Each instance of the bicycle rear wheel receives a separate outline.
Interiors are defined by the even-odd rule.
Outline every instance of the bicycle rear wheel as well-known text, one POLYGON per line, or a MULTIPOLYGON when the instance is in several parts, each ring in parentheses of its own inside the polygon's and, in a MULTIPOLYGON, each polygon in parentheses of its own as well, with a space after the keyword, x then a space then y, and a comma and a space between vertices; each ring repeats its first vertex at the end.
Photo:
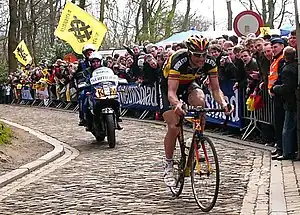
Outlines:
POLYGON ((202 136, 198 141, 196 137, 195 139, 197 147, 197 152, 194 146, 194 154, 192 157, 192 161, 191 180, 192 188, 195 200, 202 211, 207 212, 211 210, 214 206, 216 202, 218 195, 220 178, 219 171, 219 165, 216 151, 213 143, 208 137, 202 136))
POLYGON ((186 156, 184 152, 184 149, 181 148, 179 141, 179 139, 177 138, 173 156, 173 172, 176 182, 176 186, 172 187, 169 187, 173 195, 173 196, 178 197, 182 192, 184 184, 184 170, 185 160, 186 156))

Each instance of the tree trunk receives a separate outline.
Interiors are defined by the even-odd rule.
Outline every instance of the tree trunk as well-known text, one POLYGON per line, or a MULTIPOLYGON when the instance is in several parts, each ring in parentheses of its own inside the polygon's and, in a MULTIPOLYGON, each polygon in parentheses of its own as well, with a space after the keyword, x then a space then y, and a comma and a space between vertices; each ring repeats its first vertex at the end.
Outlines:
POLYGON ((171 11, 169 13, 166 20, 165 33, 165 38, 166 38, 170 36, 172 32, 171 33, 172 21, 173 20, 175 13, 177 0, 173 0, 171 11))
POLYGON ((20 3, 19 5, 17 0, 17 16, 18 20, 16 30, 16 40, 19 41, 20 41, 21 35, 21 31, 22 25, 21 27, 20 12, 20 3))
POLYGON ((265 24, 267 21, 267 11, 266 4, 266 0, 262 0, 262 18, 265 24))
POLYGON ((135 42, 137 42, 139 37, 140 32, 139 25, 139 18, 142 6, 142 5, 140 2, 137 13, 135 20, 135 27, 136 33, 135 38, 135 42))
POLYGON ((191 1, 189 0, 185 1, 187 2, 187 6, 185 15, 182 28, 183 31, 187 31, 189 27, 189 17, 191 6, 191 1))
POLYGON ((52 46, 54 45, 55 35, 54 36, 55 28, 55 18, 56 13, 54 9, 54 0, 49 0, 49 4, 50 14, 49 19, 50 17, 49 23, 50 23, 49 27, 50 33, 49 32, 50 36, 50 45, 52 46))
POLYGON ((105 0, 101 0, 100 5, 100 17, 99 19, 102 23, 104 20, 105 6, 106 1, 105 0))
POLYGON ((148 13, 147 0, 142 0, 141 4, 142 6, 142 31, 143 35, 142 40, 147 40, 148 38, 149 31, 149 27, 148 22, 149 22, 148 13))
POLYGON ((13 52, 14 52, 15 49, 17 45, 16 35, 16 31, 18 23, 17 10, 17 0, 9 0, 10 22, 8 38, 8 59, 9 71, 10 73, 15 71, 17 67, 17 62, 13 52))
POLYGON ((27 45, 29 49, 30 51, 31 49, 31 54, 33 61, 34 64, 35 60, 35 41, 37 34, 36 36, 37 31, 36 26, 35 13, 35 9, 34 4, 35 4, 34 0, 30 0, 30 7, 29 5, 30 11, 30 19, 31 23, 30 24, 30 28, 28 32, 27 33, 28 41, 29 43, 27 45))
POLYGON ((232 13, 231 0, 227 0, 227 9, 228 17, 228 21, 227 26, 228 24, 228 29, 229 31, 232 30, 232 18, 233 20, 232 13))
POLYGON ((128 38, 128 28, 127 30, 126 26, 129 26, 130 23, 131 13, 132 12, 130 6, 131 5, 127 5, 128 9, 128 12, 126 16, 125 23, 124 22, 125 26, 123 28, 123 39, 122 44, 127 44, 128 38))
POLYGON ((28 23, 26 15, 26 7, 25 0, 19 0, 19 15, 21 19, 20 18, 21 24, 21 29, 20 27, 21 33, 21 40, 24 40, 26 44, 28 43, 27 38, 27 34, 28 28, 27 30, 28 26, 28 23))
POLYGON ((80 0, 79 3, 79 7, 83 9, 85 9, 85 0, 80 0))
POLYGON ((32 25, 33 15, 31 14, 33 9, 32 8, 34 4, 34 1, 32 0, 29 1, 30 15, 30 20, 28 16, 28 25, 26 35, 27 41, 26 39, 27 43, 28 44, 26 44, 30 52, 32 51, 32 25))
POLYGON ((275 2, 274 4, 273 0, 268 0, 268 24, 271 29, 275 28, 274 27, 274 20, 275 6, 275 2))
MULTIPOLYGON (((8 38, 4 40, 2 44, 3 46, 3 53, 8 53, 7 46, 8 42, 8 38)), ((8 35, 9 27, 9 18, 6 19, 5 34, 4 34, 5 36, 8 35)), ((4 57, 5 57, 5 61, 8 62, 8 55, 5 54, 4 57)))

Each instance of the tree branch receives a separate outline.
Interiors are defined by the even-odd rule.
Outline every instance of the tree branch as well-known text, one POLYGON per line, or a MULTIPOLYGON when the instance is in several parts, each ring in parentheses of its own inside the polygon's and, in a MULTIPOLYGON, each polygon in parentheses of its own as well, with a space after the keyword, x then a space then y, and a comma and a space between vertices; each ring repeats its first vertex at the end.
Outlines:
POLYGON ((284 15, 286 11, 285 12, 286 6, 286 4, 288 0, 282 0, 282 4, 280 12, 279 11, 278 15, 273 19, 276 20, 281 16, 281 20, 283 21, 284 15))
POLYGON ((262 14, 259 9, 257 5, 254 0, 250 0, 254 6, 259 15, 262 16, 262 14))
POLYGON ((249 10, 248 6, 247 8, 248 5, 244 2, 241 0, 239 0, 239 1, 246 10, 249 10))

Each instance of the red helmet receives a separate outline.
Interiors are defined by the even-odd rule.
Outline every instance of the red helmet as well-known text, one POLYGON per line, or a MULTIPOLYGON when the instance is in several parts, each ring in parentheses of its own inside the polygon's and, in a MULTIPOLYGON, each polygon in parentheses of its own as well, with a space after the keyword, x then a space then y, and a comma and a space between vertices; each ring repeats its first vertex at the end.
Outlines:
POLYGON ((186 45, 189 51, 191 52, 202 53, 207 52, 209 44, 208 40, 207 39, 197 35, 192 35, 191 38, 190 36, 186 42, 186 45))

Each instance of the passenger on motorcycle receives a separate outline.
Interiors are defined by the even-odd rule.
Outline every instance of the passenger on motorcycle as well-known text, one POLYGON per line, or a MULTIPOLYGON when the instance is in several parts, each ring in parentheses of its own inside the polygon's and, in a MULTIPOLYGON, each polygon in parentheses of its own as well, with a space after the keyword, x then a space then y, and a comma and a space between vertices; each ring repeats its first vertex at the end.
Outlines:
MULTIPOLYGON (((95 51, 90 55, 89 59, 91 67, 87 69, 86 70, 87 77, 91 78, 93 71, 101 67, 102 67, 103 59, 102 61, 102 56, 100 53, 100 52, 95 51)), ((116 115, 116 128, 119 130, 123 129, 122 128, 119 123, 121 121, 120 118, 120 110, 119 112, 120 105, 118 101, 116 101, 113 106, 112 108, 113 108, 116 115)), ((87 130, 90 130, 90 126, 87 118, 85 116, 85 118, 87 121, 87 130)), ((84 108, 84 112, 86 116, 86 108, 84 108)))
POLYGON ((84 110, 83 112, 84 106, 84 102, 86 97, 85 94, 85 89, 87 85, 87 81, 86 83, 87 77, 85 76, 85 72, 90 66, 89 58, 90 56, 96 49, 92 44, 87 44, 83 47, 82 54, 84 55, 85 59, 80 61, 78 67, 78 68, 74 75, 75 83, 75 84, 77 88, 78 97, 79 109, 79 126, 83 126, 85 125, 84 114, 84 110))

